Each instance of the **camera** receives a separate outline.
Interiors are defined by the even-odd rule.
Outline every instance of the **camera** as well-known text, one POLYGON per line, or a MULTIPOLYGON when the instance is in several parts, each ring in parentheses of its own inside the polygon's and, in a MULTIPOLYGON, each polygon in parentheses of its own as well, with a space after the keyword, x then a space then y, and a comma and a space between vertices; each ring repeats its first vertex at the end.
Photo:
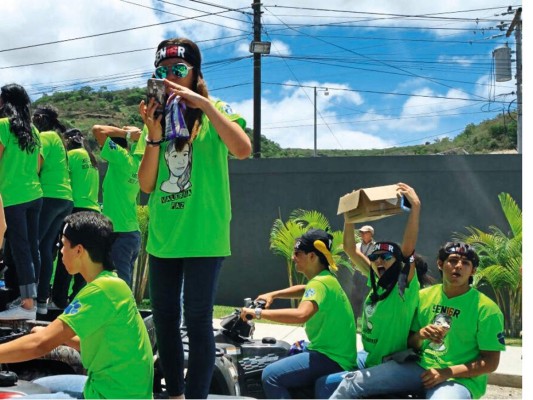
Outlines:
POLYGON ((147 105, 149 101, 152 96, 158 104, 155 112, 155 116, 157 116, 164 113, 164 111, 166 100, 166 93, 165 86, 163 80, 153 78, 149 78, 147 82, 147 105))

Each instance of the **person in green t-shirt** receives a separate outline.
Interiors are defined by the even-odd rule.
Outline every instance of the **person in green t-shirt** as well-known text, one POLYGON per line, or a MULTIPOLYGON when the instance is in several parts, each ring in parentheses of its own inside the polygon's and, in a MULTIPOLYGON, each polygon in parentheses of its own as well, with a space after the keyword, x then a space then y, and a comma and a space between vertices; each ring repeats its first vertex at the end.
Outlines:
POLYGON ((112 256, 119 277, 125 280, 128 285, 132 287, 132 276, 134 264, 140 251, 141 237, 137 215, 137 198, 140 190, 138 178, 138 172, 140 156, 132 154, 140 137, 141 131, 138 127, 128 126, 121 128, 110 125, 95 125, 92 129, 93 134, 102 150, 100 156, 109 163, 103 182, 103 213, 112 221, 117 237, 112 248, 112 256), (128 146, 128 139, 133 143, 130 149, 128 146))
POLYGON ((87 371, 87 376, 71 375, 52 376, 39 379, 34 382, 56 392, 63 392, 75 398, 96 399, 150 399, 153 395, 153 354, 147 330, 137 308, 131 291, 124 281, 114 274, 110 251, 114 237, 112 224, 108 218, 98 213, 90 212, 79 212, 66 217, 61 240, 63 246, 61 251, 64 264, 70 274, 80 273, 88 283, 61 315, 47 326, 34 328, 30 334, 8 343, 0 345, 0 363, 10 363, 26 361, 44 355, 59 345, 68 345, 80 351, 83 366, 87 371))
MULTIPOLYGON (((361 338, 364 349, 357 354, 357 368, 362 369, 381 364, 383 360, 407 349, 409 331, 418 303, 420 286, 418 281, 414 259, 414 253, 418 235, 421 203, 414 189, 404 183, 398 183, 397 188, 398 193, 406 198, 411 206, 401 246, 392 242, 377 242, 371 248, 367 257, 355 244, 354 223, 345 223, 343 239, 343 247, 356 268, 355 274, 360 272, 365 276, 371 289, 363 304, 361 338)), ((316 398, 328 398, 343 379, 345 373, 338 373, 320 378, 316 384, 316 398)))
POLYGON ((31 102, 26 90, 18 84, 7 84, 0 89, 0 192, 3 198, 5 215, 7 226, 7 238, 6 245, 10 249, 18 282, 18 288, 9 287, 20 292, 20 299, 13 302, 9 305, 7 310, 0 312, 0 320, 27 319, 36 319, 36 308, 33 300, 37 295, 37 282, 36 275, 40 269, 39 238, 39 215, 41 210, 43 193, 39 179, 39 154, 41 143, 38 132, 31 124, 30 106, 31 102))
POLYGON ((71 213, 73 206, 72 189, 71 189, 67 158, 67 152, 61 135, 65 132, 66 128, 58 119, 58 110, 52 106, 46 105, 37 107, 33 115, 33 122, 39 131, 42 144, 39 160, 40 164, 40 180, 43 193, 43 202, 39 222, 39 247, 41 258, 41 267, 37 274, 38 285, 37 294, 37 314, 47 314, 48 308, 48 300, 50 293, 50 281, 52 276, 54 260, 57 254, 57 237, 60 232, 64 218, 71 213))
POLYGON ((250 157, 251 143, 244 130, 247 122, 224 103, 210 98, 201 68, 201 54, 197 45, 189 39, 177 38, 162 41, 158 46, 156 53, 154 77, 162 81, 165 87, 169 112, 156 115, 155 110, 164 106, 151 98, 148 103, 141 102, 139 109, 145 127, 134 154, 143 155, 138 174, 141 191, 150 194, 147 251, 149 255, 149 290, 160 358, 168 397, 207 398, 214 367, 215 347, 212 325, 213 307, 218 278, 224 258, 230 255, 230 234, 231 206, 228 165, 229 153, 240 159, 250 157), (184 355, 180 332, 182 314, 188 330, 189 354, 186 384, 184 377, 184 355))
POLYGON ((448 242, 440 249, 437 261, 443 282, 420 291, 419 307, 412 323, 409 345, 420 352, 420 360, 402 363, 392 360, 378 366, 348 374, 330 398, 358 398, 402 392, 423 392, 425 398, 478 399, 485 393, 489 374, 497 369, 500 357, 500 352, 505 350, 503 327, 503 314, 494 302, 476 289, 470 286, 479 263, 479 257, 472 247, 464 243, 448 242))
MULTIPOLYGON (((81 131, 76 128, 71 128, 66 131, 64 135, 67 152, 70 179, 71 183, 74 206, 72 210, 72 214, 83 211, 95 212, 100 213, 100 206, 98 202, 99 184, 99 177, 98 164, 96 158, 87 144, 81 131)), ((58 256, 52 291, 52 303, 50 307, 55 306, 63 310, 85 284, 83 277, 79 274, 75 274, 73 278, 67 272, 62 262, 62 258, 58 256), (70 287, 71 279, 75 280, 72 286, 72 292, 70 296, 68 294, 70 287)))
POLYGON ((356 366, 356 331, 354 314, 348 298, 337 279, 330 271, 337 269, 330 253, 334 236, 322 230, 312 228, 295 241, 293 257, 297 271, 305 275, 308 280, 307 285, 297 285, 284 289, 260 295, 257 299, 266 300, 266 310, 243 308, 241 314, 243 321, 250 317, 258 319, 263 318, 282 323, 305 324, 306 334, 310 342, 305 347, 303 352, 286 357, 267 366, 262 375, 262 383, 266 398, 291 398, 290 389, 313 386, 317 378, 329 374, 352 369, 356 366), (297 309, 268 309, 275 298, 297 298, 302 299, 297 309))

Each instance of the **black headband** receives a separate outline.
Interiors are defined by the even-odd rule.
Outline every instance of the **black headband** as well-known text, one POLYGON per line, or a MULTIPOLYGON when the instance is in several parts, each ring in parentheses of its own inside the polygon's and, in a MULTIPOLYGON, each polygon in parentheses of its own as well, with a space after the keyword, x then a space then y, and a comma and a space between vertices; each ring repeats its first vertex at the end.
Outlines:
POLYGON ((200 70, 200 63, 201 61, 196 52, 191 45, 185 43, 180 44, 176 44, 168 45, 156 51, 155 60, 154 64, 157 68, 161 62, 166 59, 173 58, 180 58, 186 61, 194 67, 200 70))

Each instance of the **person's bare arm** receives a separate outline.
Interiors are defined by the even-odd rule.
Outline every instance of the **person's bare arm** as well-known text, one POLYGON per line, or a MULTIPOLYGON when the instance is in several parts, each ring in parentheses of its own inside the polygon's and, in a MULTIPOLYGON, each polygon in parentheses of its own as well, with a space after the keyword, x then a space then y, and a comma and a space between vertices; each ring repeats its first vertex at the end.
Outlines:
MULTIPOLYGON (((140 187, 143 192, 148 194, 152 192, 155 188, 157 177, 159 162, 160 145, 153 145, 147 144, 144 154, 139 167, 138 176, 140 187)), ((148 130, 147 138, 155 143, 162 140, 162 127, 161 125, 162 115, 159 115, 156 119, 154 114, 157 107, 157 104, 152 97, 147 106, 144 101, 144 100, 140 102, 139 109, 140 115, 148 130)))
POLYGON ((452 366, 445 368, 432 368, 425 371, 421 376, 422 381, 425 388, 431 388, 451 378, 468 378, 490 373, 496 370, 499 364, 500 356, 500 351, 480 351, 480 355, 477 359, 467 363, 452 366))
MULTIPOLYGON (((268 309, 263 310, 261 314, 261 318, 281 323, 296 324, 302 324, 308 321, 318 310, 317 304, 313 301, 302 301, 296 309, 289 308, 272 310, 268 309)), ((244 321, 248 315, 255 319, 255 309, 243 308, 241 312, 241 317, 244 321)))
POLYGON ((367 257, 358 249, 356 245, 354 232, 355 228, 353 223, 344 223, 343 240, 343 247, 344 251, 349 257, 357 270, 363 274, 363 275, 368 276, 371 268, 370 263, 367 257))
POLYGON ((103 147, 108 136, 109 137, 119 137, 126 138, 129 131, 130 135, 132 141, 136 141, 140 138, 141 131, 139 128, 132 126, 126 126, 121 128, 112 126, 104 125, 94 125, 92 128, 92 132, 94 136, 100 147, 103 147))
POLYGON ((2 196, 1 198, 1 193, 0 195, 0 248, 4 247, 3 246, 4 236, 7 229, 7 225, 6 223, 4 210, 2 196))
POLYGON ((56 319, 46 327, 38 330, 34 333, 29 334, 10 342, 0 345, 0 363, 12 363, 26 361, 40 357, 48 353, 56 347, 69 341, 76 336, 75 332, 66 324, 60 320, 56 319))

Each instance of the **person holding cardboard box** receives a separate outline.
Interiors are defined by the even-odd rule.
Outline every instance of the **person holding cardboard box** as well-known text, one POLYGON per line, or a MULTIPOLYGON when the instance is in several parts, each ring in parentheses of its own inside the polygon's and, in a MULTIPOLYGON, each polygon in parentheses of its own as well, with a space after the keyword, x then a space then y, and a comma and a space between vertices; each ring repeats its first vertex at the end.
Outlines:
MULTIPOLYGON (((367 277, 371 290, 363 304, 362 329, 362 341, 364 350, 358 353, 357 365, 359 369, 368 368, 382 363, 384 358, 391 356, 408 348, 407 342, 410 326, 418 304, 418 294, 420 287, 417 277, 414 259, 414 252, 418 234, 421 203, 414 189, 404 183, 398 183, 397 192, 411 203, 411 208, 401 245, 391 242, 376 242, 367 258, 356 245, 354 234, 354 223, 345 223, 343 247, 356 268, 367 277)), ((317 398, 326 398, 330 396, 342 380, 345 373, 341 372, 323 377, 316 381, 315 394, 317 398)))
POLYGON ((392 360, 372 368, 347 374, 331 398, 371 398, 385 394, 420 391, 426 399, 479 399, 485 394, 489 374, 498 368, 500 357, 500 352, 505 350, 505 340, 503 330, 503 316, 498 306, 489 298, 470 285, 479 263, 479 257, 472 247, 465 243, 449 242, 440 248, 437 258, 438 267, 442 275, 442 283, 421 290, 419 305, 412 323, 409 339, 409 345, 420 352, 420 359, 408 361, 403 363, 392 360))

